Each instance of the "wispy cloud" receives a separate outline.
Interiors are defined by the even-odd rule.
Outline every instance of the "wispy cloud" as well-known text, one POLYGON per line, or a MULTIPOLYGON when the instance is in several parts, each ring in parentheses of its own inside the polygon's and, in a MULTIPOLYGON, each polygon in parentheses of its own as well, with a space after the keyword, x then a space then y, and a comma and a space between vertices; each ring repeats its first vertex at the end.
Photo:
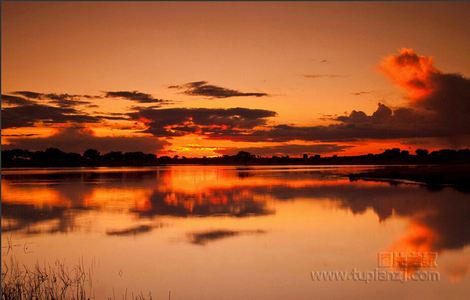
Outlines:
POLYGON ((304 74, 303 76, 306 78, 316 79, 319 78, 339 78, 346 77, 345 75, 337 74, 304 74))
POLYGON ((353 92, 352 95, 359 96, 373 93, 370 91, 359 91, 357 92, 353 92))
POLYGON ((258 92, 244 92, 236 90, 209 84, 207 81, 199 81, 195 82, 192 82, 181 85, 173 85, 168 87, 183 90, 184 94, 192 96, 202 96, 212 98, 218 98, 241 97, 261 97, 268 96, 268 93, 258 92))
POLYGON ((53 104, 62 107, 74 107, 80 105, 90 104, 90 101, 82 99, 89 99, 100 98, 100 96, 84 95, 79 95, 64 93, 43 93, 31 91, 16 91, 11 94, 20 95, 30 99, 43 100, 47 100, 49 104, 53 104))
POLYGON ((137 91, 108 91, 106 92, 105 93, 105 97, 108 98, 120 98, 133 101, 140 103, 151 103, 168 104, 172 102, 173 101, 157 98, 155 97, 150 94, 137 91))

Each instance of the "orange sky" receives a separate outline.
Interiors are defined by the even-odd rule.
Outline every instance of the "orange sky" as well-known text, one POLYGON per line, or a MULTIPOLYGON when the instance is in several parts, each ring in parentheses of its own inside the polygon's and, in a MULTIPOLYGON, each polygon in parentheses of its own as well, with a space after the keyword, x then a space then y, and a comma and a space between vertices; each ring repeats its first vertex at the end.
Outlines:
MULTIPOLYGON (((2 144, 39 149, 47 144, 72 151, 82 151, 90 147, 131 151, 132 149, 189 156, 213 156, 243 148, 269 148, 272 154, 288 153, 291 145, 329 145, 318 147, 297 147, 292 156, 301 153, 353 154, 381 151, 386 148, 396 146, 412 150, 419 146, 428 148, 468 146, 467 131, 449 137, 448 131, 427 135, 404 133, 399 125, 400 134, 381 137, 366 134, 338 139, 336 134, 326 138, 320 125, 337 124, 337 116, 347 116, 354 110, 370 115, 376 111, 379 102, 391 108, 408 107, 411 100, 427 99, 421 87, 418 94, 410 85, 417 77, 414 64, 411 73, 403 68, 392 74, 378 65, 386 58, 401 55, 400 49, 407 48, 425 61, 432 56, 432 69, 442 75, 458 73, 467 87, 470 74, 469 3, 243 3, 110 3, 27 3, 2 2, 2 94, 25 97, 14 92, 27 91, 49 94, 88 95, 93 97, 75 98, 89 103, 73 105, 74 114, 98 116, 121 113, 122 121, 109 118, 93 122, 44 118, 29 124, 27 109, 2 113, 2 123, 14 125, 4 126, 2 144), (104 96, 109 91, 138 91, 169 102, 152 109, 188 108, 183 121, 164 126, 166 131, 161 134, 151 122, 157 119, 139 111, 157 104, 104 96), (278 125, 307 128, 307 135, 321 129, 321 139, 307 137, 275 139, 214 138, 214 129, 224 137, 227 129, 244 134, 271 129, 278 125), (210 109, 238 107, 271 111, 276 115, 256 119, 257 125, 238 124, 238 114, 230 115, 230 124, 208 125, 219 113, 210 109), (217 97, 190 91, 185 84, 199 81, 245 95, 217 97), (212 110, 198 122, 193 115, 194 107, 212 110), (183 125, 190 128, 191 133, 175 128, 183 125), (25 120, 19 125, 17 113, 25 120), (63 129, 81 127, 72 132, 63 129), (155 141, 155 147, 146 141, 155 141)), ((434 81, 434 71, 422 70, 429 79, 431 92, 444 90, 441 80, 434 81)), ((45 96, 31 99, 37 105, 58 106, 45 96)), ((2 101, 4 110, 16 106, 2 101)), ((469 99, 467 89, 463 89, 463 99, 469 99)), ((423 107, 439 114, 444 111, 423 107)), ((250 110, 246 122, 252 122, 250 110)))

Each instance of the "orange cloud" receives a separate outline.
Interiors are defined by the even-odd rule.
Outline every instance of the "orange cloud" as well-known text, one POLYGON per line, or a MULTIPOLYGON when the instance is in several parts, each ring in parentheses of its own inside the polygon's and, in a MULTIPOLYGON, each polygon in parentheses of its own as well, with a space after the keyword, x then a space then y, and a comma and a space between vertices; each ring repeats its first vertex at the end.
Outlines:
POLYGON ((432 77, 440 72, 433 66, 433 61, 432 57, 419 55, 412 49, 406 48, 402 48, 397 55, 391 55, 384 58, 379 66, 380 70, 388 76, 398 85, 406 89, 413 100, 418 100, 426 96, 435 89, 433 82, 432 77))

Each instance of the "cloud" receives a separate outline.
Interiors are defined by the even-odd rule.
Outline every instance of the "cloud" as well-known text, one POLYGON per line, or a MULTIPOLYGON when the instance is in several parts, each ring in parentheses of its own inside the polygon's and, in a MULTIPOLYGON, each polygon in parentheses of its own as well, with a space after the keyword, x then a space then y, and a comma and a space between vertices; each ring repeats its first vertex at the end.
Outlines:
POLYGON ((203 96, 211 98, 224 98, 245 96, 246 97, 252 96, 257 97, 261 97, 268 96, 268 93, 256 92, 243 92, 235 90, 213 85, 210 84, 206 81, 198 81, 196 82, 192 82, 181 85, 177 85, 169 86, 171 88, 182 89, 184 94, 192 96, 203 96))
POLYGON ((156 98, 149 94, 136 91, 108 91, 106 92, 105 93, 105 97, 110 98, 120 98, 133 101, 140 103, 158 103, 162 104, 164 103, 168 104, 172 101, 156 98))
POLYGON ((353 110, 349 115, 332 118, 333 124, 325 126, 299 126, 283 124, 262 128, 249 132, 234 132, 227 134, 221 132, 212 134, 208 137, 215 139, 229 139, 235 141, 260 141, 283 142, 296 140, 311 141, 349 141, 365 139, 439 138, 451 141, 464 140, 459 138, 470 134, 470 123, 468 119, 470 112, 470 79, 466 78, 459 74, 447 74, 439 72, 432 64, 432 58, 420 56, 410 49, 402 49, 398 54, 387 57, 381 62, 380 69, 396 83, 405 89, 410 103, 405 106, 393 108, 380 103, 375 112, 369 115, 362 111, 353 110))
POLYGON ((19 106, 23 105, 34 104, 34 102, 25 98, 16 96, 2 94, 1 96, 2 100, 2 104, 15 105, 19 105, 19 106))
POLYGON ((434 67, 432 58, 428 57, 420 56, 411 49, 402 49, 398 55, 393 55, 384 59, 380 66, 381 70, 390 77, 393 81, 406 90, 411 101, 409 106, 418 111, 432 115, 433 126, 427 129, 433 131, 444 131, 447 136, 466 134, 470 134, 470 122, 468 122, 468 116, 470 113, 470 79, 466 78, 459 74, 454 74, 442 73, 434 67))
POLYGON ((126 120, 126 121, 130 120, 126 113, 103 113, 94 111, 95 115, 94 116, 102 119, 111 120, 126 120))
POLYGON ((38 99, 44 94, 40 93, 31 91, 15 91, 17 92, 13 92, 13 94, 21 95, 25 97, 34 99, 38 99))
POLYGON ((82 100, 84 98, 86 99, 99 98, 99 96, 83 95, 77 95, 65 93, 60 94, 54 93, 42 93, 31 91, 16 91, 11 94, 20 95, 30 99, 47 100, 49 104, 53 104, 57 105, 61 107, 72 107, 80 105, 90 104, 90 102, 82 100))
POLYGON ((2 137, 23 137, 36 136, 39 134, 30 133, 28 134, 2 134, 2 137))
POLYGON ((65 123, 69 122, 78 123, 95 123, 100 121, 100 118, 83 113, 73 108, 65 107, 58 107, 33 103, 28 103, 25 105, 3 108, 2 111, 2 129, 21 127, 30 127, 35 125, 36 123, 41 122, 47 124, 65 123))
POLYGON ((347 145, 329 144, 316 144, 310 145, 288 144, 284 144, 280 145, 259 147, 229 148, 221 149, 214 151, 220 154, 226 155, 232 155, 238 153, 238 151, 247 151, 253 154, 258 155, 264 156, 271 155, 283 155, 287 154, 292 155, 301 155, 305 153, 310 154, 319 154, 339 152, 343 151, 351 147, 347 145))
POLYGON ((352 95, 359 96, 367 94, 371 94, 371 92, 369 91, 358 91, 360 92, 356 92, 352 93, 352 95))
POLYGON ((388 107, 380 103, 374 114, 368 115, 361 111, 353 111, 347 116, 342 116, 332 119, 336 124, 317 126, 298 126, 283 124, 253 130, 249 132, 214 132, 208 135, 208 138, 215 139, 228 139, 234 141, 252 141, 286 142, 295 140, 310 141, 326 141, 330 142, 335 141, 354 141, 362 139, 381 139, 423 137, 434 136, 438 134, 442 135, 446 132, 439 132, 439 128, 431 132, 425 130, 433 126, 431 118, 422 115, 411 109, 403 108, 397 109, 393 111, 388 107))
POLYGON ((64 128, 54 135, 48 137, 34 138, 11 138, 8 145, 2 145, 3 148, 10 149, 17 148, 33 150, 43 150, 47 148, 56 147, 68 152, 82 152, 87 149, 91 148, 96 149, 102 152, 113 151, 117 151, 130 152, 134 151, 151 152, 156 152, 169 143, 150 137, 129 137, 125 136, 105 137, 101 137, 95 136, 93 132, 89 129, 81 127, 68 127, 64 128))
POLYGON ((198 133, 204 135, 209 135, 214 133, 229 132, 237 131, 242 132, 260 126, 266 125, 267 118, 275 116, 276 112, 260 109, 236 108, 221 109, 201 108, 175 108, 163 109, 141 108, 136 112, 127 114, 132 118, 140 121, 146 124, 148 128, 145 132, 151 133, 155 136, 163 137, 180 136, 193 133, 198 133))
POLYGON ((398 85, 408 90, 408 91, 413 98, 418 98, 435 90, 433 79, 434 76, 440 74, 438 70, 433 65, 433 59, 430 57, 420 56, 412 49, 404 48, 400 50, 398 55, 390 55, 383 59, 379 67, 381 71, 382 71, 398 85))
POLYGON ((82 99, 91 99, 112 98, 120 98, 133 101, 140 103, 149 103, 168 104, 172 101, 156 98, 149 94, 137 91, 106 91, 104 96, 96 95, 80 95, 64 93, 43 93, 32 91, 16 91, 11 94, 13 94, 28 98, 30 100, 47 100, 49 104, 53 104, 62 107, 73 107, 79 105, 87 105, 87 107, 95 107, 97 106, 89 101, 85 101, 82 99))
POLYGON ((97 123, 103 120, 130 120, 126 114, 105 114, 99 115, 86 113, 73 107, 77 105, 86 104, 88 108, 96 106, 87 101, 76 100, 78 97, 93 98, 99 98, 99 96, 81 95, 71 95, 66 93, 60 94, 55 94, 51 93, 47 94, 30 91, 17 91, 12 93, 22 96, 8 95, 2 95, 2 103, 9 105, 2 109, 2 128, 32 127, 41 122, 47 125, 63 123, 97 123), (37 100, 46 100, 47 104, 41 103, 37 100))
POLYGON ((345 77, 345 75, 335 74, 304 74, 306 75, 302 75, 306 78, 312 78, 314 79, 319 78, 338 78, 345 77))
MULTIPOLYGON (((468 144, 470 133, 470 123, 468 119, 470 112, 470 79, 459 74, 443 73, 434 67, 432 58, 419 55, 412 49, 402 49, 396 54, 385 57, 381 62, 379 67, 381 71, 400 87, 404 89, 408 101, 406 105, 394 107, 379 103, 376 110, 372 113, 354 110, 347 115, 329 117, 330 125, 308 126, 281 123, 274 125, 268 121, 277 114, 273 111, 262 109, 234 108, 177 108, 159 109, 161 105, 167 101, 136 91, 109 91, 104 93, 107 98, 120 98, 142 103, 155 103, 150 107, 135 107, 125 115, 95 114, 85 113, 73 107, 73 101, 82 101, 80 97, 95 97, 86 95, 56 94, 48 94, 29 91, 17 91, 14 96, 3 94, 2 99, 8 105, 2 109, 2 127, 6 128, 32 126, 41 122, 47 125, 59 123, 95 123, 105 120, 126 120, 138 122, 147 128, 143 131, 156 137, 169 138, 193 134, 197 134, 209 139, 257 142, 290 142, 294 141, 325 142, 335 143, 349 141, 395 139, 407 140, 418 139, 439 139, 455 146, 459 143, 468 144), (44 99, 59 106, 39 104, 38 100, 44 99)), ((243 92, 209 84, 206 80, 169 87, 182 90, 184 94, 214 98, 224 98, 240 96, 267 97, 266 93, 243 92)), ((314 78, 343 76, 336 74, 312 74, 303 76, 314 78)), ((278 149, 271 147, 269 151, 277 151, 287 145, 280 145, 278 149)), ((370 92, 358 91, 353 95, 362 95, 370 92)), ((301 151, 291 147, 289 151, 301 151)))

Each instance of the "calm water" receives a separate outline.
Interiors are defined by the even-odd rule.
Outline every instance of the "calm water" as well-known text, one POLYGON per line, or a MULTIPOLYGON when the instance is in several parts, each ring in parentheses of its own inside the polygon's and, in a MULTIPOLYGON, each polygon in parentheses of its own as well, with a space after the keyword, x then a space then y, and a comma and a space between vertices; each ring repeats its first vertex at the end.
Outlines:
POLYGON ((117 168, 42 170, 7 170, 2 172, 2 260, 13 258, 26 265, 59 260, 71 266, 82 260, 93 267, 93 288, 96 299, 123 294, 125 290, 151 292, 154 299, 168 299, 168 290, 172 295, 171 299, 307 299, 356 298, 463 299, 470 294, 470 195, 448 188, 433 191, 418 185, 398 185, 360 181, 350 182, 344 175, 352 168, 318 167, 257 167, 175 166, 148 168, 117 168), (405 251, 438 252, 437 267, 441 277, 439 281, 401 282, 312 281, 311 271, 370 271, 377 267, 377 254, 383 252, 405 251))

